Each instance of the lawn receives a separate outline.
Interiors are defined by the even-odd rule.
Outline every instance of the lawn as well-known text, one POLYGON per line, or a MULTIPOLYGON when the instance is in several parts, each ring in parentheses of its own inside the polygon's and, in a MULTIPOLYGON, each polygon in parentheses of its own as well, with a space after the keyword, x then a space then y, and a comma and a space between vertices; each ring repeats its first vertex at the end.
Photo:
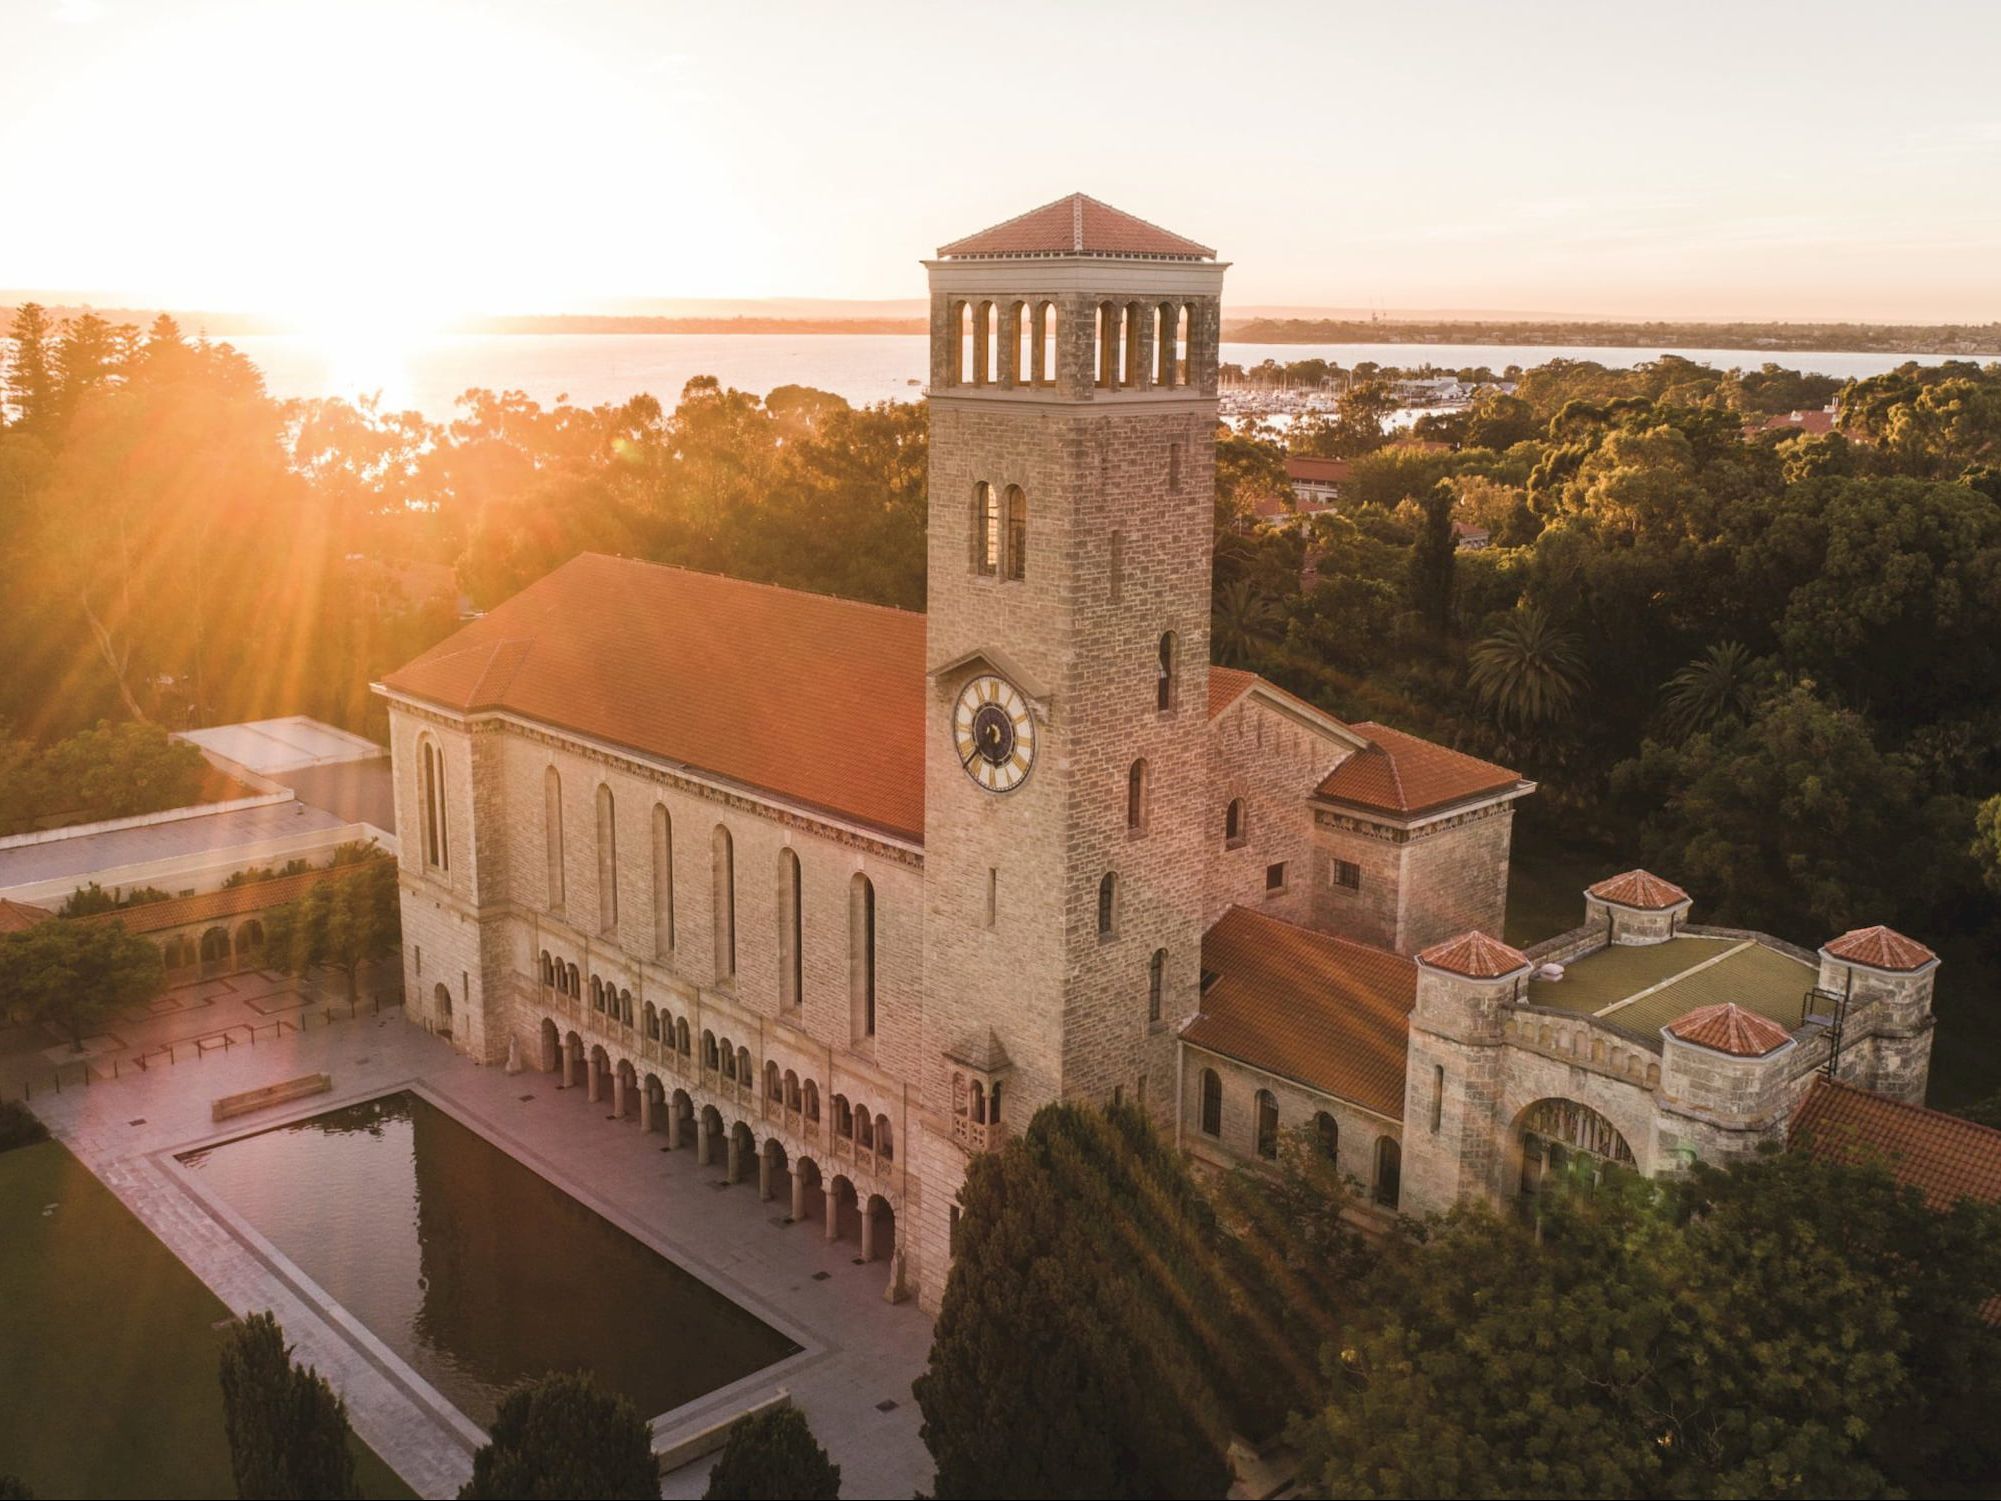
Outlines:
MULTIPOLYGON (((62 1145, 53 1141, 0 1154, 0 1394, 0 1474, 18 1474, 38 1496, 224 1497, 235 1494, 224 1430, 217 1366, 221 1321, 231 1312, 62 1145)), ((357 1470, 366 1497, 407 1497, 413 1494, 373 1452, 356 1440, 357 1470)))

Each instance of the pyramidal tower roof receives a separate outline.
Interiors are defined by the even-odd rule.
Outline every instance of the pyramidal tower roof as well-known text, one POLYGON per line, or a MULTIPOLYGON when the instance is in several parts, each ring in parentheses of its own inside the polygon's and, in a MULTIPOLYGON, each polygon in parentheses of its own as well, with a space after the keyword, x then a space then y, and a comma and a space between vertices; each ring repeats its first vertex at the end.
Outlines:
POLYGON ((1213 260, 1216 251, 1081 193, 1075 193, 938 248, 938 257, 953 259, 1019 258, 1074 255, 1177 260, 1213 260))

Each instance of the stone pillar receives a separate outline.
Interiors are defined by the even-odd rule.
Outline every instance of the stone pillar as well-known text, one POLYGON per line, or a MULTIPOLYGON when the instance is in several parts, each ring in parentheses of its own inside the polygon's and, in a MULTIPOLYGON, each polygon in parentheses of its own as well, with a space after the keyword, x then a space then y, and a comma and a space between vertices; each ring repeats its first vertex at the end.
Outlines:
POLYGON ((804 1211, 806 1184, 803 1174, 796 1162, 793 1166, 791 1181, 791 1208, 790 1217, 792 1222, 798 1222, 804 1219, 804 1211))
POLYGON ((670 1096, 664 1103, 667 1111, 667 1146, 669 1150, 678 1150, 682 1142, 681 1124, 682 1120, 677 1101, 670 1096))
POLYGON ((838 1215, 839 1201, 833 1185, 829 1183, 824 1187, 825 1207, 825 1240, 830 1244, 838 1240, 838 1215))
POLYGON ((627 1090, 625 1073, 622 1069, 614 1072, 613 1079, 613 1117, 623 1120, 626 1114, 626 1100, 627 1090))
POLYGON ((865 1262, 874 1260, 874 1236, 875 1218, 868 1205, 864 1202, 861 1206, 861 1257, 865 1262))
POLYGON ((577 1060, 576 1053, 565 1044, 560 1044, 562 1051, 562 1081, 560 1087, 566 1089, 576 1087, 575 1071, 577 1060))
POLYGON ((726 1181, 732 1185, 742 1180, 741 1149, 741 1133, 731 1128, 728 1133, 726 1155, 726 1181))
POLYGON ((587 1074, 587 1099, 594 1104, 602 1099, 601 1073, 594 1058, 586 1058, 585 1063, 587 1074))
POLYGON ((654 1098, 651 1090, 642 1085, 640 1087, 640 1128, 643 1133, 651 1133, 653 1129, 654 1098))
POLYGON ((705 1167, 710 1166, 712 1159, 712 1142, 706 1114, 698 1114, 696 1118, 696 1150, 698 1165, 705 1167))

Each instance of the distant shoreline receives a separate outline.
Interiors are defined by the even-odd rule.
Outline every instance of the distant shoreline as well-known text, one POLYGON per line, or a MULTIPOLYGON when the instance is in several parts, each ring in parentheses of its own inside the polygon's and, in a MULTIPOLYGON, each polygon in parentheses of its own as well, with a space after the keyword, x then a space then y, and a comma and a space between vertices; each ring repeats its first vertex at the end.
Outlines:
MULTIPOLYGON (((1898 354, 2001 359, 2001 322, 1979 325, 1902 325, 1873 323, 1296 319, 1225 317, 1221 331, 1224 342, 1291 345, 1360 344, 1424 347, 1431 345, 1642 348, 1767 352, 1776 357, 1791 352, 1898 354)), ((926 319, 897 317, 859 318, 578 315, 524 315, 473 319, 445 327, 448 335, 923 335, 929 331, 926 319)), ((222 339, 245 336, 310 337, 303 330, 279 320, 239 314, 174 313, 184 332, 222 339)), ((52 306, 46 311, 59 321, 88 311, 110 322, 145 327, 158 315, 158 310, 52 306)), ((0 307, 0 337, 11 331, 13 307, 0 307)))

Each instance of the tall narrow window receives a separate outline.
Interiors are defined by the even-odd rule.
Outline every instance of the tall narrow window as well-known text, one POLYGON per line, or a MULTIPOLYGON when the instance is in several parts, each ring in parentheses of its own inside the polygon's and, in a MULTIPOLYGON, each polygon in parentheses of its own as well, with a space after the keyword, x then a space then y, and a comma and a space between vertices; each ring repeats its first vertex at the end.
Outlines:
POLYGON ((875 893, 870 878, 858 871, 850 882, 850 937, 851 1031, 856 1040, 875 1036, 877 1023, 877 957, 875 893))
POLYGON ((1157 1023, 1162 1019, 1164 986, 1167 953, 1165 949, 1155 950, 1149 963, 1148 984, 1148 1019, 1150 1023, 1157 1023))
POLYGON ((780 1005, 789 1009, 799 1008, 803 1000, 803 899, 800 861, 795 851, 787 848, 780 850, 778 904, 780 919, 779 944, 780 970, 780 1005))
POLYGON ((599 784, 596 798, 599 905, 600 930, 609 932, 616 928, 618 920, 617 893, 616 817, 614 796, 607 785, 599 784))
POLYGON ((1123 588, 1125 537, 1123 530, 1115 530, 1111 534, 1109 541, 1108 589, 1110 603, 1115 604, 1121 603, 1123 588))
POLYGON ((1037 386, 1054 386, 1058 373, 1057 334, 1058 314, 1056 304, 1051 300, 1040 305, 1037 326, 1037 365, 1033 375, 1037 386))
POLYGON ((1172 442, 1169 449, 1169 477, 1168 481, 1170 493, 1179 493, 1181 486, 1181 471, 1182 443, 1172 442))
POLYGON ((1259 1157, 1269 1161, 1277 1159, 1279 1115, 1276 1097, 1268 1090, 1259 1090, 1256 1095, 1255 1150, 1259 1157))
POLYGON ((986 882, 984 912, 985 926, 990 929, 996 925, 998 897, 998 868, 989 868, 986 882))
POLYGON ((1377 1205, 1396 1210, 1400 1197, 1400 1145, 1393 1139, 1385 1136, 1378 1139, 1376 1154, 1376 1178, 1373 1197, 1377 1205))
POLYGON ((732 980, 736 974, 735 899, 733 841, 727 828, 720 824, 715 827, 712 842, 712 867, 714 946, 715 969, 719 980, 732 980))
POLYGON ((1005 575, 1008 580, 1019 581, 1025 578, 1027 511, 1025 492, 1018 486, 1011 485, 1007 488, 1005 498, 1006 533, 1005 540, 1005 575))
POLYGON ((1204 1069, 1201 1076, 1200 1117, 1200 1128, 1204 1135, 1219 1137, 1221 1132, 1222 1106, 1222 1087, 1219 1075, 1212 1069, 1204 1069))
POLYGON ((424 845, 426 865, 441 871, 448 869, 444 776, 442 756, 435 742, 427 739, 423 745, 421 773, 425 814, 424 845))
POLYGON ((1175 635, 1172 631, 1161 634, 1158 646, 1157 699, 1157 711, 1164 713, 1169 712, 1175 707, 1176 697, 1177 644, 1175 635))
POLYGON ((999 572, 1001 539, 1001 530, 998 493, 992 484, 982 481, 975 485, 973 509, 973 564, 975 573, 991 577, 999 572))
POLYGON ((1033 334, 1033 317, 1028 302, 1012 303, 1008 343, 1009 353, 1008 385, 1017 387, 1032 384, 1031 370, 1036 350, 1033 334))
POLYGON ((1117 878, 1115 873, 1107 872, 1102 878, 1098 889, 1097 910, 1097 930, 1100 938, 1110 937, 1114 932, 1117 878))
POLYGON ((561 778, 557 768, 552 765, 545 769, 545 854, 547 869, 548 904, 551 911, 560 913, 564 907, 565 889, 561 778))
POLYGON ((1130 833, 1141 833, 1145 826, 1148 771, 1147 762, 1144 758, 1133 761, 1129 769, 1127 783, 1126 810, 1126 825, 1130 833))
POLYGON ((1226 809, 1225 826, 1226 848, 1235 848, 1243 845, 1247 837, 1246 812, 1243 798, 1231 799, 1226 809))
POLYGON ((1444 1070, 1442 1065, 1433 1065, 1433 1086, 1430 1119, 1430 1129, 1435 1134, 1440 1130, 1442 1122, 1442 1111, 1444 1088, 1444 1070))
POLYGON ((954 385, 972 384, 974 357, 973 315, 970 303, 957 303, 953 318, 958 342, 954 385))
POLYGON ((671 816, 664 805, 655 803, 652 818, 654 936, 657 955, 670 954, 675 945, 674 915, 673 841, 671 816))
POLYGON ((1316 1113, 1315 1122, 1316 1141, 1322 1153, 1328 1162, 1338 1162, 1339 1125, 1331 1115, 1324 1111, 1316 1113))

